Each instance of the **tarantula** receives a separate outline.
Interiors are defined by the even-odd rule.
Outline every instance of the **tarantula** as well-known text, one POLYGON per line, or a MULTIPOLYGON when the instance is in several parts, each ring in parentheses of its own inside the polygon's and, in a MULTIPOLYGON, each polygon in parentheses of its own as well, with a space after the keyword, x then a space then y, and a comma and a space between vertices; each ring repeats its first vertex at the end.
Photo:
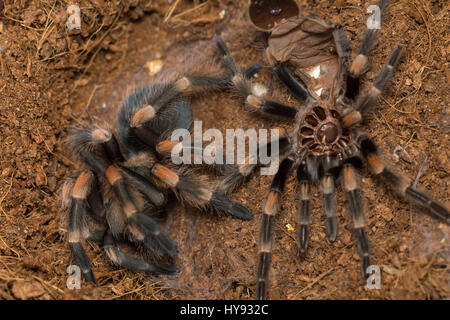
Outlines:
POLYGON ((184 165, 176 166, 170 160, 171 150, 183 148, 178 141, 167 140, 173 130, 181 128, 190 129, 193 118, 191 107, 186 95, 194 95, 204 88, 223 88, 227 86, 227 80, 205 77, 185 77, 168 83, 157 83, 135 91, 123 102, 118 115, 117 124, 118 142, 111 128, 89 127, 78 128, 71 133, 69 139, 70 147, 80 159, 85 169, 76 177, 67 179, 62 188, 63 209, 69 214, 68 241, 76 262, 86 280, 98 284, 90 265, 89 259, 82 245, 83 240, 89 239, 100 242, 112 262, 136 272, 148 272, 160 274, 169 274, 177 272, 170 259, 177 253, 177 245, 161 227, 158 220, 164 215, 164 208, 167 201, 167 190, 172 190, 181 201, 204 210, 225 213, 244 220, 252 219, 252 214, 244 206, 229 200, 220 187, 219 183, 189 169, 184 165), (144 257, 128 253, 120 247, 127 246, 144 250, 144 257), (90 231, 92 224, 94 231, 90 231))
MULTIPOLYGON (((294 130, 280 140, 280 153, 284 156, 273 179, 265 203, 261 226, 257 273, 256 299, 267 298, 269 272, 273 242, 273 229, 275 216, 279 210, 281 196, 286 181, 291 172, 295 169, 299 187, 300 201, 298 212, 298 246, 301 255, 306 253, 310 229, 312 187, 318 185, 323 196, 323 206, 327 236, 331 242, 335 241, 338 229, 336 215, 335 190, 337 182, 342 185, 347 201, 347 210, 353 225, 353 231, 361 261, 361 273, 364 278, 368 278, 368 268, 371 264, 370 243, 365 229, 366 225, 358 175, 365 159, 371 172, 380 177, 400 195, 425 208, 431 215, 448 223, 450 219, 448 209, 414 186, 409 179, 393 171, 381 160, 376 145, 360 127, 363 120, 376 104, 401 58, 402 45, 398 45, 390 54, 384 66, 372 86, 366 93, 360 94, 360 79, 367 69, 369 52, 375 39, 376 29, 367 29, 357 56, 351 61, 350 47, 344 30, 341 26, 327 23, 313 17, 302 17, 294 1, 252 1, 249 7, 250 18, 257 28, 268 32, 266 54, 274 73, 302 106, 298 108, 265 98, 267 90, 262 90, 260 85, 252 84, 246 74, 240 72, 224 42, 218 37, 217 43, 232 84, 245 99, 250 109, 272 118, 288 120, 295 123, 294 130), (288 64, 295 68, 295 75, 290 71, 288 64)), ((246 165, 229 173, 223 182, 223 190, 230 190, 249 175, 254 166, 246 165)), ((385 10, 389 1, 382 0, 377 4, 382 14, 385 10)))

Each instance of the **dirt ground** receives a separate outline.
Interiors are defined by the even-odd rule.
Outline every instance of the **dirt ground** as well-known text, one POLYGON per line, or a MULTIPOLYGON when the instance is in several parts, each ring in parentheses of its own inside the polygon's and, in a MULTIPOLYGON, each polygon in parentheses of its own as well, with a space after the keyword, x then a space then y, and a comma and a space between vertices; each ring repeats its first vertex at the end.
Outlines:
MULTIPOLYGON (((256 216, 249 222, 216 216, 174 203, 169 204, 166 228, 180 245, 176 263, 181 272, 175 276, 156 276, 134 273, 111 265, 103 251, 94 244, 86 244, 100 288, 83 282, 81 290, 68 290, 66 268, 74 262, 65 238, 66 233, 58 192, 64 178, 79 167, 73 160, 65 142, 69 128, 83 121, 98 123, 113 121, 120 103, 132 90, 173 72, 189 71, 205 65, 211 67, 217 59, 212 37, 220 32, 241 66, 258 60, 265 66, 261 33, 252 29, 247 20, 246 1, 129 0, 125 1, 84 0, 76 1, 27 0, 1 1, 0 6, 0 128, 2 143, 0 161, 0 299, 250 299, 254 297, 258 232, 262 206, 272 178, 256 174, 231 197, 247 206, 256 216), (66 8, 74 3, 81 8, 81 30, 68 30, 66 8), (148 63, 153 61, 162 62, 163 69, 152 76, 148 63)), ((449 258, 449 227, 423 214, 420 210, 395 196, 365 171, 362 183, 368 222, 368 233, 373 246, 373 262, 382 268, 381 290, 368 290, 359 276, 360 263, 345 211, 342 191, 337 192, 339 233, 335 244, 326 239, 320 200, 315 197, 309 251, 304 261, 298 258, 295 233, 298 197, 293 176, 289 179, 276 225, 271 277, 270 299, 445 299, 450 297, 449 258)), ((445 1, 394 0, 370 60, 371 67, 365 78, 364 87, 372 81, 391 50, 399 43, 404 43, 404 56, 388 92, 365 126, 384 152, 386 160, 414 179, 421 172, 419 183, 438 199, 448 205, 450 112, 449 107, 449 3, 445 1), (393 153, 398 145, 407 151, 397 160, 393 153)), ((203 128, 270 128, 278 124, 243 112, 242 101, 224 92, 192 101, 194 118, 203 121, 203 128)), ((342 23, 347 30, 355 53, 364 32, 368 5, 374 2, 354 0, 324 1, 299 1, 303 14, 313 13, 329 21, 342 23)), ((265 67, 261 79, 278 88, 265 67)), ((294 103, 281 89, 280 100, 294 103)), ((223 68, 217 62, 214 68, 223 68)))

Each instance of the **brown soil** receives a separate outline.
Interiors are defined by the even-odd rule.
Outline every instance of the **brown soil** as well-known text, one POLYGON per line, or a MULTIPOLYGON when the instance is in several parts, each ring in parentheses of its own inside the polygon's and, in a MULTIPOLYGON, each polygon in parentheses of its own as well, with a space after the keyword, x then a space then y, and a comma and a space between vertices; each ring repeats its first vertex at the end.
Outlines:
MULTIPOLYGON (((113 120, 122 100, 135 88, 175 71, 196 69, 196 65, 211 65, 215 52, 212 36, 221 32, 240 65, 248 65, 253 61, 264 62, 262 36, 248 25, 244 1, 171 1, 123 1, 83 0, 66 2, 6 0, 0 27, 0 130, 3 142, 0 162, 0 298, 9 299, 162 299, 173 298, 216 299, 250 299, 254 296, 258 231, 262 206, 271 178, 254 175, 232 198, 249 207, 256 215, 252 221, 244 222, 226 217, 217 217, 175 203, 170 204, 167 228, 180 245, 176 262, 180 270, 180 275, 168 277, 137 274, 112 266, 101 249, 95 245, 87 245, 93 268, 100 284, 99 288, 83 282, 81 291, 66 289, 67 267, 74 262, 65 239, 66 231, 61 212, 58 190, 64 178, 77 168, 64 142, 69 128, 85 120, 96 123, 113 120), (68 30, 65 25, 67 18, 66 8, 73 3, 80 5, 83 20, 81 30, 68 30), (156 76, 150 76, 145 64, 157 58, 163 61, 163 70, 156 76)), ((362 182, 368 220, 368 231, 373 247, 373 261, 383 269, 381 290, 370 290, 365 287, 359 272, 359 260, 344 209, 343 194, 338 192, 339 236, 334 244, 326 240, 320 201, 315 198, 309 251, 304 261, 298 258, 295 238, 296 220, 298 198, 293 177, 289 180, 275 228, 275 245, 272 264, 270 298, 291 299, 441 299, 450 297, 448 269, 449 245, 449 227, 422 214, 420 210, 400 199, 365 172, 362 182)), ((373 80, 389 52, 398 42, 405 45, 404 56, 389 91, 364 127, 381 146, 387 160, 414 179, 425 162, 419 183, 443 203, 448 203, 449 165, 449 58, 448 33, 449 5, 441 1, 394 1, 371 59, 371 68, 365 78, 365 86, 373 80), (397 145, 403 147, 409 155, 396 160, 392 153, 397 145)), ((242 111, 242 101, 223 92, 192 101, 195 118, 203 120, 203 128, 270 128, 275 124, 242 111)), ((356 50, 363 33, 368 2, 356 0, 322 1, 298 1, 305 8, 302 13, 312 13, 345 26, 356 50)), ((261 79, 275 86, 265 67, 261 79)), ((290 101, 285 94, 280 100, 290 101)))

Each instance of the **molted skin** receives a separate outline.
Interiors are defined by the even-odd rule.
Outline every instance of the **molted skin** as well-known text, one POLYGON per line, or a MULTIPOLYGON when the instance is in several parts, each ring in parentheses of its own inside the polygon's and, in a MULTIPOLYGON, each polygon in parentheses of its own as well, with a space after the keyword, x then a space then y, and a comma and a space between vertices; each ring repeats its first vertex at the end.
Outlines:
POLYGON ((294 0, 280 0, 275 2, 270 0, 259 0, 257 1, 250 1, 249 8, 249 13, 250 19, 255 26, 259 29, 263 31, 269 31, 282 21, 291 17, 299 15, 299 10, 294 0))
MULTIPOLYGON (((341 69, 339 58, 333 34, 336 26, 311 17, 296 16, 288 19, 283 23, 274 28, 268 40, 268 48, 267 52, 278 62, 289 62, 293 67, 294 72, 306 85, 311 92, 320 95, 316 93, 322 88, 322 92, 333 92, 337 85, 336 80, 340 73, 341 69)), ((327 95, 331 97, 334 95, 327 95)))

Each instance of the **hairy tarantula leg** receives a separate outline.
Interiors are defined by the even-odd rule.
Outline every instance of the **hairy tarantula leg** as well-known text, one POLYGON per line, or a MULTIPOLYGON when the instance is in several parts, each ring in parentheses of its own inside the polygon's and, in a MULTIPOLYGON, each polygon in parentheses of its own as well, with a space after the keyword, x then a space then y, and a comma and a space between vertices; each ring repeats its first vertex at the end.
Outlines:
POLYGON ((153 104, 146 107, 148 111, 148 118, 153 118, 159 110, 173 100, 182 94, 194 94, 198 91, 201 91, 205 89, 217 89, 221 90, 229 87, 229 80, 226 78, 220 78, 204 76, 186 76, 179 79, 172 84, 167 87, 165 91, 153 104))
POLYGON ((321 179, 320 186, 323 194, 323 198, 325 218, 325 222, 327 234, 330 241, 333 242, 336 240, 338 226, 337 228, 336 208, 335 193, 335 184, 333 175, 329 174, 325 174, 321 179))
MULTIPOLYGON (((221 172, 225 177, 221 182, 219 189, 226 193, 230 193, 238 186, 243 183, 246 178, 249 177, 258 164, 255 164, 256 161, 250 161, 250 157, 247 157, 244 163, 236 166, 229 164, 223 164, 221 167, 221 172)), ((291 147, 291 144, 287 136, 281 135, 277 140, 273 140, 266 144, 262 146, 258 146, 258 153, 262 149, 266 149, 268 154, 269 154, 273 157, 277 156, 278 157, 288 153, 291 147), (275 142, 278 142, 278 150, 275 150, 274 146, 275 142)))
MULTIPOLYGON (((156 146, 156 151, 161 155, 165 157, 171 157, 172 154, 176 154, 178 155, 183 151, 190 151, 183 146, 182 142, 174 140, 164 140, 159 142, 156 146)), ((191 145, 186 148, 189 148, 191 152, 195 149, 194 146, 191 145)), ((203 151, 202 149, 202 153, 203 155, 203 151)))
POLYGON ((174 256, 177 251, 177 245, 174 241, 170 239, 169 235, 163 230, 159 226, 153 219, 138 211, 130 195, 122 174, 113 164, 106 170, 105 175, 112 188, 119 200, 121 204, 128 221, 127 230, 133 239, 138 242, 143 244, 147 249, 160 255, 174 256))
POLYGON ((82 245, 83 240, 89 235, 88 227, 85 218, 89 206, 88 201, 88 196, 92 182, 93 176, 89 171, 84 171, 78 177, 72 189, 71 196, 72 200, 69 215, 69 233, 68 235, 69 245, 73 253, 76 263, 80 268, 84 278, 86 281, 95 283, 98 287, 97 281, 91 267, 89 259, 82 245))
POLYGON ((253 218, 253 214, 244 206, 236 202, 232 201, 223 193, 219 190, 215 190, 211 198, 206 206, 218 212, 223 212, 233 216, 234 217, 244 220, 250 220, 253 218))
MULTIPOLYGON (((367 70, 368 59, 368 55, 372 47, 378 29, 374 28, 368 28, 366 31, 360 48, 358 54, 351 65, 346 81, 347 82, 345 96, 350 99, 353 100, 358 96, 360 87, 360 78, 363 73, 367 70)), ((388 0, 380 0, 378 4, 381 20, 383 15, 386 8, 390 1, 388 0)))
POLYGON ((228 73, 230 77, 234 77, 238 72, 234 59, 233 59, 229 50, 227 46, 220 36, 217 36, 215 39, 217 45, 219 49, 219 50, 223 56, 224 63, 228 73))
POLYGON ((338 87, 334 94, 336 98, 342 98, 345 94, 348 86, 347 82, 348 76, 348 67, 351 56, 350 47, 350 42, 347 37, 345 30, 341 25, 337 25, 333 32, 333 35, 336 46, 336 50, 339 60, 339 67, 342 72, 339 72, 340 76, 338 80, 338 87))
MULTIPOLYGON (((279 80, 283 82, 289 90, 300 103, 304 104, 308 98, 314 99, 308 90, 306 85, 299 79, 294 76, 289 70, 287 66, 283 63, 278 62, 271 54, 268 47, 266 49, 266 56, 269 63, 271 65, 274 72, 277 76, 279 80)), ((266 38, 266 46, 268 44, 266 38)))
POLYGON ((248 220, 252 218, 252 213, 245 207, 228 199, 220 190, 213 190, 209 187, 202 184, 196 181, 192 181, 184 177, 180 176, 175 172, 164 166, 156 163, 152 169, 152 174, 171 188, 175 189, 178 195, 201 208, 209 207, 217 211, 226 213, 240 219, 248 220))
POLYGON ((308 98, 312 98, 305 84, 300 80, 295 77, 289 70, 285 64, 280 63, 273 67, 273 69, 278 78, 286 85, 289 90, 300 103, 304 104, 308 98))
POLYGON ((135 257, 127 254, 120 250, 115 242, 112 232, 108 230, 105 235, 104 240, 104 244, 103 248, 110 259, 114 264, 127 268, 134 272, 148 272, 156 274, 172 274, 176 273, 176 269, 173 265, 154 262, 149 262, 141 258, 135 257))
POLYGON ((278 102, 264 99, 266 89, 264 86, 256 84, 252 85, 248 80, 245 74, 241 73, 237 68, 233 59, 225 43, 220 37, 216 37, 216 43, 222 55, 227 71, 230 75, 232 84, 237 90, 246 100, 247 104, 252 107, 253 110, 261 112, 265 114, 275 116, 287 120, 294 120, 298 110, 294 107, 289 106, 278 102))
MULTIPOLYGON (((223 90, 230 87, 230 83, 228 78, 224 78, 203 76, 196 76, 185 76, 161 88, 162 91, 158 97, 150 103, 142 105, 134 111, 129 120, 128 123, 131 128, 141 128, 148 122, 158 117, 158 112, 172 102, 181 95, 193 95, 208 90, 223 90)), ((130 108, 136 108, 135 104, 127 107, 130 108)))
POLYGON ((417 190, 409 179, 401 175, 395 173, 385 165, 378 155, 377 148, 373 141, 364 134, 360 139, 360 144, 362 153, 367 162, 372 173, 380 177, 389 184, 390 184, 397 193, 413 202, 413 203, 425 208, 436 218, 443 220, 447 223, 450 223, 450 215, 448 209, 425 193, 417 190))
MULTIPOLYGON (((87 146, 95 143, 103 147, 103 150, 110 158, 118 160, 121 156, 117 143, 110 142, 115 140, 114 136, 108 131, 101 129, 97 129, 92 131, 80 131, 75 134, 73 140, 76 150, 90 166, 94 169, 96 173, 104 175, 110 184, 120 203, 127 218, 128 222, 127 229, 130 235, 135 241, 140 242, 149 250, 161 255, 175 256, 176 252, 177 244, 171 240, 168 234, 160 228, 158 224, 148 217, 140 218, 143 214, 137 211, 137 209, 130 194, 121 171, 109 160, 105 160, 103 157, 87 146)), ((142 179, 138 181, 135 175, 133 177, 137 188, 143 190, 144 195, 154 198, 156 204, 162 201, 157 197, 161 195, 156 189, 151 192, 149 183, 145 183, 142 179)))
POLYGON ((286 181, 294 163, 291 159, 287 158, 282 161, 276 174, 273 179, 268 196, 267 197, 262 218, 260 237, 260 247, 258 257, 257 282, 256 289, 256 299, 262 300, 267 298, 268 283, 272 249, 273 243, 273 231, 275 216, 278 213, 280 198, 284 188, 286 181))
POLYGON ((90 187, 90 191, 87 198, 88 204, 91 209, 89 211, 94 219, 103 223, 105 218, 106 213, 104 203, 103 197, 99 187, 99 182, 96 174, 92 174, 92 178, 93 180, 90 187))
POLYGON ((323 196, 324 211, 325 217, 325 222, 328 239, 332 242, 336 240, 338 226, 337 222, 336 213, 335 186, 335 179, 338 175, 340 170, 339 164, 339 160, 337 157, 329 156, 324 156, 322 160, 321 166, 319 168, 320 186, 323 196))
POLYGON ((70 136, 72 148, 96 174, 103 175, 111 162, 107 157, 104 145, 114 137, 110 131, 103 129, 95 129, 93 130, 78 130, 70 136), (97 147, 99 148, 92 148, 97 147))
POLYGON ((308 246, 309 240, 310 229, 311 211, 311 205, 310 201, 311 197, 311 187, 306 170, 305 165, 300 165, 297 170, 297 180, 299 185, 300 193, 300 204, 298 212, 298 220, 299 228, 297 233, 299 249, 301 254, 305 254, 308 246))
POLYGON ((373 85, 369 90, 360 100, 357 104, 357 109, 349 112, 343 116, 342 121, 343 126, 350 127, 360 122, 363 118, 370 110, 376 103, 382 92, 393 75, 396 67, 400 61, 402 48, 402 45, 398 45, 391 53, 388 59, 386 64, 378 76, 373 85))
POLYGON ((243 72, 244 76, 244 78, 248 80, 252 78, 261 70, 262 66, 260 63, 255 63, 249 67, 243 72))
POLYGON ((368 276, 367 269, 371 265, 370 244, 367 234, 365 230, 366 225, 366 221, 363 210, 363 207, 358 180, 358 173, 356 167, 360 168, 362 164, 360 159, 357 157, 353 157, 346 160, 343 166, 342 173, 343 189, 344 189, 347 201, 347 209, 353 224, 353 231, 356 239, 358 252, 362 260, 361 263, 361 272, 365 280, 368 276))
POLYGON ((144 177, 140 175, 140 174, 125 166, 119 166, 127 179, 144 195, 152 202, 155 206, 160 207, 164 206, 166 203, 166 199, 163 193, 158 190, 151 182, 144 177))

